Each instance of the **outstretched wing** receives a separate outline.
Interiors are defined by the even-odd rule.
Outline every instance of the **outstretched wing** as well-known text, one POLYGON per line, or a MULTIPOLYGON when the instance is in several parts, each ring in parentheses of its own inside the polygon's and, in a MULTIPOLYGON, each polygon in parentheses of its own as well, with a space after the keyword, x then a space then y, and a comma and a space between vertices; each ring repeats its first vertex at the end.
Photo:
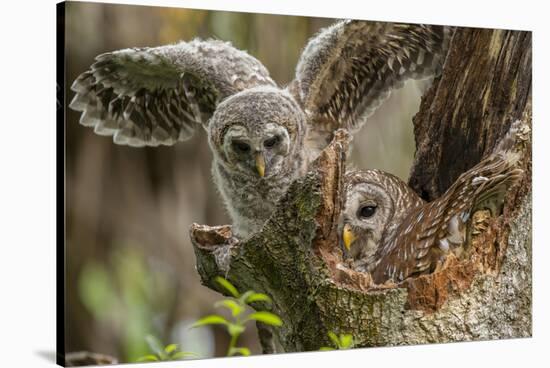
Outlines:
POLYGON ((411 213, 397 230, 396 235, 391 242, 378 250, 376 257, 379 261, 373 270, 374 282, 381 283, 389 279, 399 282, 409 277, 432 272, 439 261, 443 260, 448 253, 464 246, 466 239, 466 228, 473 213, 479 209, 490 209, 493 216, 499 215, 505 194, 509 187, 520 181, 523 172, 516 164, 522 156, 516 146, 526 141, 529 128, 518 120, 512 126, 509 132, 492 153, 478 164, 460 176, 443 196, 411 213))
POLYGON ((204 126, 221 100, 239 91, 259 85, 275 85, 265 67, 256 59, 245 52, 235 49, 230 43, 214 40, 195 40, 176 44, 152 48, 130 48, 98 55, 94 64, 76 79, 71 88, 76 94, 70 105, 72 109, 83 112, 80 121, 83 125, 93 127, 96 134, 112 136, 115 143, 136 146, 170 145, 190 138, 197 126, 204 126))
POLYGON ((301 56, 294 81, 290 84, 289 89, 300 102, 310 117, 311 128, 314 133, 324 135, 327 140, 335 129, 342 127, 352 131, 360 128, 362 124, 389 95, 392 89, 401 87, 406 79, 422 79, 432 76, 440 70, 445 58, 452 31, 450 27, 423 25, 416 25, 348 20, 339 22, 323 30, 309 42, 301 56))

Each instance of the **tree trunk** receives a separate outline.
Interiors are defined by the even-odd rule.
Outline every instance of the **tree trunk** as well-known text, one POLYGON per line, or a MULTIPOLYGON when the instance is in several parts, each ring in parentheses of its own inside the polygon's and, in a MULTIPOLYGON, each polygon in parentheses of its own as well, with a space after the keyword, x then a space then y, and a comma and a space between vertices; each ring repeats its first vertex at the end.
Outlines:
MULTIPOLYGON (((213 227, 192 225, 191 235, 197 260, 197 269, 205 286, 223 292, 212 280, 218 275, 224 276, 242 291, 251 289, 268 294, 273 298, 272 311, 281 317, 284 324, 273 331, 279 350, 287 352, 315 350, 330 344, 327 332, 352 333, 356 346, 382 346, 531 336, 531 173, 530 146, 522 164, 526 174, 520 189, 508 194, 502 216, 489 219, 487 229, 473 239, 468 257, 458 258, 449 256, 443 268, 434 273, 407 280, 400 284, 373 285, 368 275, 350 270, 340 265, 342 255, 338 246, 337 221, 342 203, 342 184, 348 140, 347 133, 339 131, 332 142, 323 152, 307 176, 295 182, 281 201, 276 212, 259 233, 241 242, 232 237, 230 226, 213 227)), ((465 171, 490 152, 515 119, 531 122, 531 33, 499 30, 459 29, 455 33, 442 74, 423 98, 420 110, 414 119, 417 150, 409 184, 428 201, 437 198, 465 171)))

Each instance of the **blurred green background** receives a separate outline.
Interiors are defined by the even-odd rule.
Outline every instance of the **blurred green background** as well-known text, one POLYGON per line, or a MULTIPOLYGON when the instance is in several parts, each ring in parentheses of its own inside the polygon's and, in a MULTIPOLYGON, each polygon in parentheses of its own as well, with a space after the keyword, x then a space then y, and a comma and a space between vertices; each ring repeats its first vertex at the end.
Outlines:
MULTIPOLYGON (((84 350, 114 355, 122 362, 131 362, 149 352, 144 337, 150 333, 166 343, 179 343, 182 350, 193 351, 205 357, 225 355, 228 339, 223 329, 207 328, 189 330, 189 325, 202 316, 215 312, 212 303, 222 297, 201 285, 195 269, 194 253, 187 233, 191 223, 228 224, 228 218, 211 179, 211 157, 204 132, 200 131, 189 141, 172 147, 144 148, 138 149, 114 145, 111 139, 95 135, 92 130, 78 124, 79 114, 67 108, 66 153, 66 352, 84 350)), ((87 69, 97 54, 122 48, 159 45, 197 37, 226 39, 238 48, 246 50, 265 64, 274 80, 283 86, 293 78, 295 66, 306 41, 321 28, 335 21, 331 19, 91 3, 70 3, 66 4, 66 61, 67 89, 78 75, 87 69)), ((419 105, 421 93, 417 82, 410 82, 392 96, 369 120, 364 129, 355 137, 351 166, 358 168, 380 168, 407 179, 414 152, 414 141, 411 120, 419 105)), ((240 345, 250 347, 252 353, 261 353, 255 329, 251 327, 240 340, 240 345)), ((67 100, 72 99, 73 93, 68 91, 67 100)))

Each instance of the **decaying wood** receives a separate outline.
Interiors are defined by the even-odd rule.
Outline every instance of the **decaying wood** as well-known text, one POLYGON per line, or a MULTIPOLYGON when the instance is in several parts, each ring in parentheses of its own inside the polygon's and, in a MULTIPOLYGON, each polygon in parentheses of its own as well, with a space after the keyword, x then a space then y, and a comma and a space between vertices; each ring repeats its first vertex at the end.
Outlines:
POLYGON ((483 156, 489 154, 500 138, 504 136, 511 122, 517 119, 531 121, 531 33, 527 32, 468 28, 458 30, 453 38, 442 76, 423 97, 419 111, 413 120, 417 151, 411 172, 409 183, 425 200, 432 200, 442 195, 460 174, 477 164, 483 156))
MULTIPOLYGON (((282 352, 316 350, 328 344, 327 332, 352 333, 357 346, 383 346, 531 336, 531 164, 529 147, 522 163, 526 177, 519 190, 512 191, 507 197, 503 215, 493 219, 482 212, 476 214, 473 223, 470 252, 460 257, 448 257, 445 265, 432 274, 410 279, 400 284, 373 285, 369 275, 351 271, 341 264, 342 257, 337 240, 337 221, 342 201, 342 178, 349 136, 340 130, 306 176, 293 184, 272 217, 259 233, 240 241, 233 237, 229 226, 210 227, 194 224, 190 230, 202 283, 208 287, 223 292, 213 281, 215 276, 222 275, 242 291, 251 289, 271 295, 273 306, 262 305, 258 307, 271 309, 283 319, 283 326, 272 331, 282 352)), ((461 29, 455 33, 442 75, 423 98, 420 110, 414 120, 417 151, 409 182, 423 197, 430 200, 442 194, 462 172, 474 165, 495 146, 513 120, 518 118, 531 123, 531 33, 496 30, 461 29)))

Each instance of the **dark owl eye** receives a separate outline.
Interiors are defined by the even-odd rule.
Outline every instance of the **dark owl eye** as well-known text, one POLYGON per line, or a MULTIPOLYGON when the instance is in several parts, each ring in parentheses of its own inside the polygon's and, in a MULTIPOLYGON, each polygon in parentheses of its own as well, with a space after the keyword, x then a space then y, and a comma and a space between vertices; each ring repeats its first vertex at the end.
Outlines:
POLYGON ((275 136, 273 137, 268 139, 264 141, 264 147, 269 148, 271 148, 275 146, 279 141, 279 136, 275 136))
POLYGON ((362 207, 361 207, 358 212, 359 217, 364 218, 369 218, 373 216, 375 214, 376 210, 376 206, 372 205, 367 205, 362 207))
POLYGON ((250 145, 247 144, 247 143, 239 141, 233 141, 232 144, 234 148, 237 152, 245 153, 250 151, 250 145))

